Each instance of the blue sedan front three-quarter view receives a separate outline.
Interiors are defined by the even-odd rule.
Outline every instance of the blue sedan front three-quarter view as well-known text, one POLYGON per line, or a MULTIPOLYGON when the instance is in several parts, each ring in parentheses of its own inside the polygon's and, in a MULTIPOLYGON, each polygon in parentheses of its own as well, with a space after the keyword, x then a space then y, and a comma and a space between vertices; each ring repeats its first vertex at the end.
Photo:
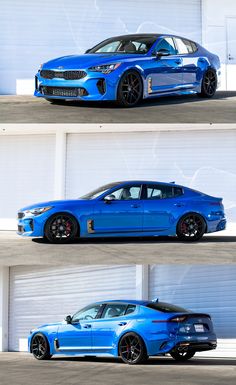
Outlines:
POLYGON ((62 354, 66 355, 120 357, 124 363, 137 364, 144 362, 150 356, 154 356, 170 354, 176 361, 185 361, 193 357, 196 352, 211 350, 216 348, 217 341, 210 315, 189 311, 181 307, 158 301, 116 300, 99 302, 88 306, 79 311, 72 316, 67 316, 64 321, 51 324, 46 324, 31 330, 28 342, 29 350, 37 360, 51 359, 52 355, 62 354))
POLYGON ((212 97, 215 93, 220 84, 221 71, 219 57, 208 51, 199 44, 183 37, 161 34, 134 34, 110 38, 98 44, 81 55, 74 55, 57 58, 42 64, 35 77, 35 96, 44 98, 55 104, 64 100, 105 101, 116 101, 121 105, 127 107, 135 106, 142 99, 165 95, 197 93, 201 97, 212 97))
POLYGON ((222 199, 173 183, 167 183, 151 181, 125 181, 107 184, 77 199, 70 200, 68 199, 43 202, 24 207, 18 211, 18 234, 31 237, 44 237, 53 243, 65 243, 70 242, 79 237, 83 238, 139 236, 175 236, 184 241, 198 241, 204 234, 224 230, 226 226, 226 221, 222 199))

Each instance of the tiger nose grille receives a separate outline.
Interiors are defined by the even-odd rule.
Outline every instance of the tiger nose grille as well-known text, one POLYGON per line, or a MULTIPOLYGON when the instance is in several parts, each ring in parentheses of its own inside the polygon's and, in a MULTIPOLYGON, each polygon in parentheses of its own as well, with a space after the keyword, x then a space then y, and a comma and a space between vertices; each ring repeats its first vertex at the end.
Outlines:
POLYGON ((59 78, 67 80, 76 80, 84 78, 87 74, 85 71, 61 71, 45 70, 41 70, 40 72, 40 76, 46 79, 50 79, 59 78))

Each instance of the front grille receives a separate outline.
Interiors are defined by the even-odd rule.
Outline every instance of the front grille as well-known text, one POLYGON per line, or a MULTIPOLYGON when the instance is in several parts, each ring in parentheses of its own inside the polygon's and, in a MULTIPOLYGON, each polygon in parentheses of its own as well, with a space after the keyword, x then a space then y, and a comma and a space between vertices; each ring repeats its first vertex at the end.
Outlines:
POLYGON ((18 219, 22 219, 25 215, 23 212, 18 212, 18 219))
POLYGON ((40 76, 46 79, 63 78, 61 79, 70 80, 76 80, 84 78, 87 74, 85 71, 78 70, 64 71, 43 70, 42 70, 40 72, 40 76))
POLYGON ((72 88, 66 87, 56 87, 42 86, 41 89, 42 94, 50 96, 54 96, 71 97, 85 96, 89 94, 88 93, 85 89, 81 87, 80 88, 70 87, 72 88))

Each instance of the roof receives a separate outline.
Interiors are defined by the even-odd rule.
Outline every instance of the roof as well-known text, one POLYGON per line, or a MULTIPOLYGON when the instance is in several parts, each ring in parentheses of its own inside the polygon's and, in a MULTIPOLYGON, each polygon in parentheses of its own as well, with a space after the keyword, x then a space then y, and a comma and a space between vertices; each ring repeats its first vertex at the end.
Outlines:
POLYGON ((152 301, 144 300, 127 300, 125 299, 121 300, 117 299, 117 300, 115 299, 113 300, 107 300, 96 302, 96 304, 111 303, 122 303, 127 304, 142 305, 146 305, 152 301))
POLYGON ((123 184, 137 183, 144 184, 153 184, 170 185, 182 187, 181 185, 175 184, 175 182, 163 182, 157 181, 137 180, 127 180, 125 181, 120 181, 109 183, 109 184, 113 185, 118 184, 116 185, 123 184))

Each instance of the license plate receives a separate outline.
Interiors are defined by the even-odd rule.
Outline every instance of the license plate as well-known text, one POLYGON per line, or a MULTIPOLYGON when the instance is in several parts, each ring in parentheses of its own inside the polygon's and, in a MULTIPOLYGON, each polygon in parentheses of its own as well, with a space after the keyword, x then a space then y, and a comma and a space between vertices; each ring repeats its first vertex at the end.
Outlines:
POLYGON ((204 332, 204 326, 201 324, 195 324, 194 327, 196 332, 204 332))

